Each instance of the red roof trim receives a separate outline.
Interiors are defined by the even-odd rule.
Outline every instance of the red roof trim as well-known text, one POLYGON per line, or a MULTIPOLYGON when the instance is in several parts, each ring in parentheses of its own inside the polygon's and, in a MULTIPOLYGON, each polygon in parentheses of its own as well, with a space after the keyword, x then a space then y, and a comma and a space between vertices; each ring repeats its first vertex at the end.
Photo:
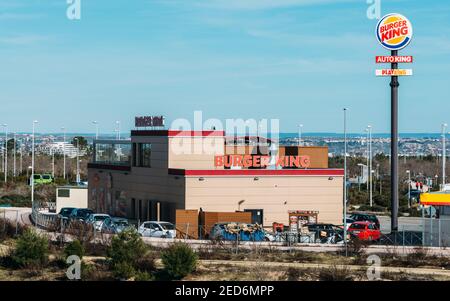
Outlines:
POLYGON ((169 169, 168 173, 173 175, 194 176, 344 176, 344 169, 280 169, 276 170, 262 169, 250 169, 234 170, 230 169, 216 170, 196 170, 174 169, 169 169))
POLYGON ((171 130, 132 130, 131 132, 131 136, 161 136, 165 137, 184 136, 194 137, 196 136, 200 137, 211 136, 217 136, 222 137, 225 135, 225 131, 206 130, 202 131, 193 131, 171 130))

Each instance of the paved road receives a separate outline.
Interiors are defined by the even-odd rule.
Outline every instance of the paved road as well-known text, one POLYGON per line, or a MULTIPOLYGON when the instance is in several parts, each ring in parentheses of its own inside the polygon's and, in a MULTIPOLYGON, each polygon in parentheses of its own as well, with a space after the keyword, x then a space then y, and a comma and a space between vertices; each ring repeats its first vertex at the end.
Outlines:
MULTIPOLYGON (((421 217, 400 217, 398 221, 398 230, 401 231, 405 230, 406 231, 416 231, 421 232, 423 228, 423 222, 421 217)), ((378 216, 378 218, 380 222, 381 231, 384 233, 390 233, 391 229, 391 218, 387 216, 378 216)))
POLYGON ((18 217, 18 219, 19 223, 24 224, 30 225, 31 223, 29 216, 31 213, 31 208, 15 207, 8 207, 6 208, 0 208, 0 217, 2 218, 4 217, 14 222, 15 222, 18 217))

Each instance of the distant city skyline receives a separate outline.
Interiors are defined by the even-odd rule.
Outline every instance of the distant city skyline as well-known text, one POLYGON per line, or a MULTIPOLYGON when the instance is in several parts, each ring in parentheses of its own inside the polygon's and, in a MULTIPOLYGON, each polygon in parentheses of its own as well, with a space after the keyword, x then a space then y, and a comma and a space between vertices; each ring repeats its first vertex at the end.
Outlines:
MULTIPOLYGON (((32 120, 38 120, 36 132, 56 132, 63 126, 70 132, 95 132, 93 121, 98 121, 100 133, 114 132, 116 119, 121 121, 122 132, 133 127, 134 116, 163 114, 167 117, 167 124, 178 118, 191 118, 194 110, 203 110, 205 118, 279 119, 281 132, 296 132, 298 124, 304 124, 304 132, 342 132, 342 108, 348 108, 348 132, 361 132, 367 124, 372 124, 374 132, 388 133, 390 129, 389 78, 375 78, 375 69, 385 66, 375 64, 375 56, 389 54, 375 40, 376 20, 367 18, 367 0, 263 0, 163 0, 137 1, 81 0, 81 20, 69 20, 66 15, 67 3, 63 0, 5 0, 0 3, 0 81, 0 124, 6 123, 10 132, 31 132, 32 120)), ((381 15, 396 12, 404 14, 412 22, 414 33, 411 44, 399 53, 414 56, 414 63, 400 65, 414 70, 414 76, 400 78, 399 132, 439 132, 442 121, 450 124, 450 6, 448 1, 391 0, 382 2, 381 15)))

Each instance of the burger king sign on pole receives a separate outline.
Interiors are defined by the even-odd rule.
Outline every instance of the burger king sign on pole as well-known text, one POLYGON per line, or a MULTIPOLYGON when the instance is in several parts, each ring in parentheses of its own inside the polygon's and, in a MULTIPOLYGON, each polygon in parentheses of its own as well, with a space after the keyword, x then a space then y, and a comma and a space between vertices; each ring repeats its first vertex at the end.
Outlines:
POLYGON ((379 42, 383 47, 389 50, 398 50, 402 49, 407 46, 410 42, 412 37, 413 31, 412 26, 410 22, 407 18, 400 14, 395 13, 391 13, 383 17, 378 23, 376 30, 376 35, 379 42))
POLYGON ((412 56, 398 57, 398 51, 408 46, 412 39, 413 31, 410 21, 403 15, 396 13, 390 13, 381 18, 376 27, 376 36, 379 43, 386 49, 391 51, 391 56, 377 56, 376 63, 390 63, 392 68, 386 69, 376 70, 376 76, 387 76, 391 77, 390 85, 391 89, 391 198, 391 232, 398 232, 398 89, 399 85, 398 76, 408 76, 412 75, 412 69, 398 69, 398 63, 413 63, 412 56))

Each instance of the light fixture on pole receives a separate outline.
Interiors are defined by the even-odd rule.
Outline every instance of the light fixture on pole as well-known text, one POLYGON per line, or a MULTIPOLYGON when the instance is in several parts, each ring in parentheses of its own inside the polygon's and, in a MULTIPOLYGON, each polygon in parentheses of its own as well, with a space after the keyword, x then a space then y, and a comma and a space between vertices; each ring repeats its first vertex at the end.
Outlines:
POLYGON ((346 114, 347 108, 343 108, 344 118, 344 197, 343 212, 344 236, 345 252, 347 257, 347 210, 346 205, 347 207, 347 139, 346 122, 347 122, 346 118, 346 114))
POLYGON ((98 127, 98 121, 93 121, 92 123, 95 125, 96 129, 96 137, 95 135, 97 141, 98 139, 99 132, 98 127))
POLYGON ((302 132, 303 124, 299 124, 299 133, 298 142, 298 146, 301 146, 302 145, 301 141, 302 143, 302 132))
POLYGON ((444 190, 445 186, 446 178, 446 155, 446 136, 445 134, 447 125, 448 124, 444 123, 442 125, 442 189, 440 190, 444 190))
POLYGON ((60 129, 63 130, 63 178, 66 179, 66 129, 67 128, 63 127, 60 129))
POLYGON ((33 211, 35 207, 34 200, 34 176, 35 158, 35 126, 38 121, 36 120, 34 120, 32 126, 32 156, 31 175, 30 181, 31 183, 31 200, 33 211))
POLYGON ((410 170, 406 170, 406 172, 408 175, 408 208, 412 207, 411 206, 411 194, 410 190, 411 186, 411 179, 410 170))

